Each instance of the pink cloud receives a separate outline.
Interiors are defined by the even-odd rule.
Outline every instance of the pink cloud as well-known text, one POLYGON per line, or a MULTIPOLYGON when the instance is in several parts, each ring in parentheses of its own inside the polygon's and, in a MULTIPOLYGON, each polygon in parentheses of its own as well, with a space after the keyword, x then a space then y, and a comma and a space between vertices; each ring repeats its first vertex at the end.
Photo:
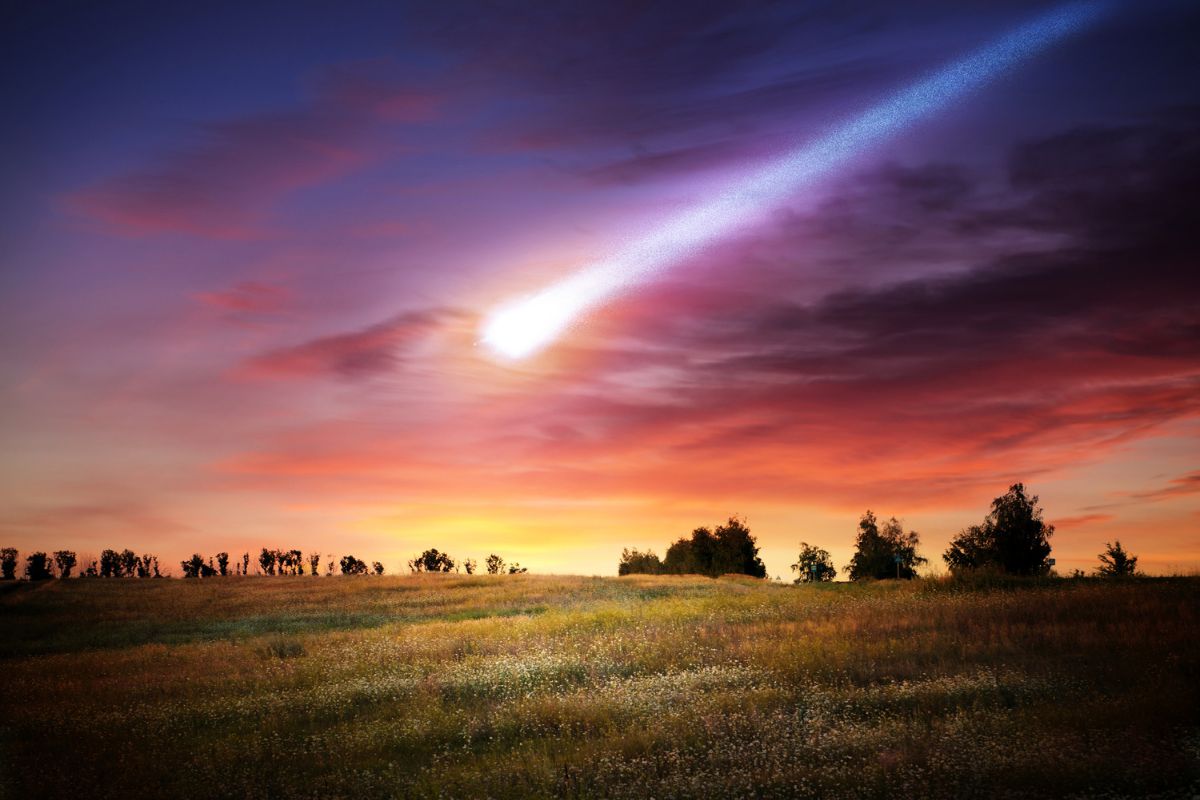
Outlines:
POLYGON ((287 287, 255 281, 242 281, 223 290, 196 294, 196 298, 202 305, 225 312, 260 314, 277 312, 283 309, 290 300, 291 294, 287 287))
POLYGON ((111 231, 130 236, 177 233, 229 240, 255 239, 269 234, 272 208, 289 193, 343 176, 377 159, 403 151, 394 136, 383 135, 385 125, 421 123, 436 116, 439 104, 433 96, 362 75, 336 74, 324 81, 313 101, 286 111, 259 114, 198 125, 193 140, 163 155, 145 167, 108 178, 66 196, 66 208, 102 224, 111 231))
POLYGON ((253 377, 306 377, 337 376, 345 378, 367 377, 392 368, 405 356, 407 350, 437 328, 446 313, 439 311, 420 311, 400 315, 388 321, 353 332, 316 338, 298 345, 279 349, 254 357, 243 365, 241 373, 253 377))

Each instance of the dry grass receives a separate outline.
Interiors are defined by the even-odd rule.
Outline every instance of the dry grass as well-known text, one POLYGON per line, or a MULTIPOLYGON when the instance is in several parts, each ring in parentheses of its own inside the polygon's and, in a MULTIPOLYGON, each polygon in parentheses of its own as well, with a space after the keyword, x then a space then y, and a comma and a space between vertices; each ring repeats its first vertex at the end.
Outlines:
POLYGON ((9 796, 402 797, 572 797, 1191 796, 1200 790, 1200 580, 1060 581, 976 588, 937 583, 796 587, 733 579, 419 576, 398 578, 261 578, 194 581, 73 581, 1 587, 0 790, 9 796))

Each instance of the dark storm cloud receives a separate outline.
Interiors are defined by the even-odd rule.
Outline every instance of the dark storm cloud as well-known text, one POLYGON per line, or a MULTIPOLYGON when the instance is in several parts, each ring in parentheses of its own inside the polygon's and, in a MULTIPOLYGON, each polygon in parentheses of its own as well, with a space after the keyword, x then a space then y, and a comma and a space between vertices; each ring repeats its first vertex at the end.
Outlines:
POLYGON ((547 152, 566 149, 573 159, 589 148, 605 165, 587 174, 625 182, 674 170, 693 170, 707 161, 780 149, 830 124, 830 116, 842 113, 894 86, 898 77, 916 74, 995 33, 996 24, 1015 20, 1025 9, 1011 5, 975 6, 968 15, 943 2, 903 11, 886 4, 708 3, 576 3, 532 8, 523 3, 493 3, 487 16, 468 12, 464 4, 438 4, 418 17, 425 41, 463 58, 463 83, 505 82, 515 102, 510 120, 498 119, 487 135, 492 144, 547 152))
MULTIPOLYGON (((968 271, 843 290, 810 304, 779 300, 779 286, 728 310, 697 315, 676 307, 669 316, 654 312, 649 303, 631 318, 653 347, 601 350, 594 360, 613 378, 647 369, 679 368, 680 376, 644 404, 580 398, 575 408, 582 416, 605 420, 607 431, 638 436, 649 426, 719 419, 738 409, 757 420, 755 436, 790 439, 827 427, 929 442, 955 439, 979 448, 1010 448, 1049 438, 1111 442, 1164 421, 1200 413, 1200 249, 1185 224, 1200 167, 1200 115, 1120 128, 1085 128, 1015 147, 1011 162, 1013 193, 1003 209, 989 199, 967 202, 972 193, 962 171, 943 166, 914 170, 884 169, 869 185, 890 187, 886 204, 905 196, 912 214, 946 222, 946 213, 974 231, 1023 225, 1056 234, 1058 245, 992 258, 968 271), (1075 154, 1083 146, 1102 174, 1076 168, 1075 154)), ((714 447, 722 436, 746 437, 746 430, 705 435, 705 446, 714 447)), ((868 192, 860 211, 867 217, 879 210, 868 192)))

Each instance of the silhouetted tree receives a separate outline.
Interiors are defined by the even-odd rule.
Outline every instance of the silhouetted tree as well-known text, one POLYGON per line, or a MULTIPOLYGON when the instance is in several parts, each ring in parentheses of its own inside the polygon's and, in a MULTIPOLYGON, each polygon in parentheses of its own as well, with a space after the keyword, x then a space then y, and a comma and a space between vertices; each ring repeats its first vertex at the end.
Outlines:
POLYGON ((521 567, 519 563, 513 562, 508 567, 508 574, 512 575, 517 574, 523 574, 527 572, 527 568, 521 567))
POLYGON ((919 544, 919 535, 914 531, 905 532, 899 521, 894 516, 880 527, 874 514, 868 510, 860 520, 856 543, 856 551, 847 568, 848 577, 852 580, 898 578, 909 579, 916 577, 916 567, 928 561, 919 555, 915 552, 919 544))
POLYGON ((120 577, 121 571, 121 563, 120 554, 111 549, 106 549, 101 553, 100 560, 100 577, 106 578, 113 577, 120 577))
POLYGON ((761 578, 766 576, 766 569, 759 556, 755 538, 742 518, 731 516, 726 523, 712 530, 706 527, 695 528, 690 538, 681 538, 670 546, 662 563, 664 572, 674 574, 700 574, 715 577, 724 574, 743 574, 761 578))
POLYGON ((832 581, 836 575, 836 571, 828 551, 801 541, 798 561, 791 566, 792 571, 799 574, 794 583, 832 581))
POLYGON ((440 552, 436 548, 432 548, 415 557, 409 563, 410 570, 415 573, 424 572, 442 572, 447 573, 455 570, 455 562, 448 554, 440 552))
POLYGON ((622 552, 618 568, 618 575, 639 574, 659 574, 663 572, 663 563, 655 553, 649 550, 643 552, 636 549, 624 548, 622 552))
POLYGON ((463 567, 465 572, 469 575, 471 575, 475 573, 477 569, 477 562, 473 559, 466 559, 463 563, 463 567))
POLYGON ((133 550, 125 549, 120 554, 120 575, 126 577, 133 577, 136 575, 137 557, 133 550))
POLYGON ((244 552, 242 559, 242 575, 244 576, 248 575, 248 571, 250 559, 250 555, 248 552, 244 552))
POLYGON ((956 536, 943 557, 952 572, 988 569, 1016 575, 1040 575, 1049 573, 1047 559, 1051 551, 1048 539, 1053 535, 1054 527, 1044 522, 1042 509, 1037 506, 1039 497, 1027 495, 1022 482, 1011 485, 1008 492, 993 501, 991 511, 981 524, 968 527, 956 536))
POLYGON ((384 575, 384 567, 382 563, 378 561, 372 562, 372 569, 375 575, 384 575))
POLYGON ((505 560, 496 554, 490 554, 485 561, 488 574, 499 574, 503 571, 505 564, 505 560))
POLYGON ((263 547, 259 557, 259 564, 264 574, 271 575, 275 575, 276 556, 276 552, 263 547))
POLYGON ((206 566, 201 555, 196 553, 189 559, 180 562, 184 578, 197 578, 201 577, 206 566))
POLYGON ((318 553, 314 553, 309 555, 310 572, 312 576, 319 576, 320 554, 318 553))
POLYGON ((334 562, 331 554, 330 559, 327 563, 326 576, 332 576, 334 567, 334 562))
POLYGON ((53 578, 51 570, 51 561, 45 552, 38 551, 27 556, 25 574, 26 578, 31 581, 47 580, 53 578))
POLYGON ((15 580, 19 553, 16 548, 7 547, 0 549, 0 579, 7 580, 15 580))
POLYGON ((97 561, 93 559, 88 564, 85 571, 85 576, 91 578, 98 577, 99 574, 97 561))
POLYGON ((340 562, 340 566, 342 574, 347 575, 359 575, 368 573, 368 568, 365 562, 351 555, 347 555, 342 558, 340 562))
POLYGON ((76 565, 77 561, 75 552, 67 550, 61 550, 54 553, 54 561, 58 568, 59 577, 63 579, 70 578, 73 571, 76 565))
POLYGON ((4 580, 15 580, 17 563, 19 554, 17 549, 9 547, 0 549, 0 577, 4 580))
POLYGON ((218 574, 223 577, 229 575, 228 565, 229 563, 229 554, 223 551, 216 554, 217 568, 218 574))
POLYGON ((1131 554, 1123 548, 1119 540, 1112 544, 1106 543, 1106 550, 1098 556, 1101 565, 1096 571, 1098 575, 1105 577, 1125 577, 1137 575, 1137 567, 1138 557, 1131 554))

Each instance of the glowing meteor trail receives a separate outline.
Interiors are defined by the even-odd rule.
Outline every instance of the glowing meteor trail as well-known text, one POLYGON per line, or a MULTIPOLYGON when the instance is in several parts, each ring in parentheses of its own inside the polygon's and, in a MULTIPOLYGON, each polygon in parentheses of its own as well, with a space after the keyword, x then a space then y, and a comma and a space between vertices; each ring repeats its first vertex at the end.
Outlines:
POLYGON ((582 315, 622 290, 646 280, 734 230, 756 222, 803 186, 825 175, 857 153, 938 110, 1061 39, 1096 20, 1107 3, 1089 2, 1064 5, 1037 17, 986 46, 946 66, 815 140, 793 151, 724 190, 716 198, 700 204, 670 220, 658 230, 608 258, 595 262, 536 294, 499 309, 484 322, 481 339, 496 352, 513 359, 525 357, 548 344, 582 315))

